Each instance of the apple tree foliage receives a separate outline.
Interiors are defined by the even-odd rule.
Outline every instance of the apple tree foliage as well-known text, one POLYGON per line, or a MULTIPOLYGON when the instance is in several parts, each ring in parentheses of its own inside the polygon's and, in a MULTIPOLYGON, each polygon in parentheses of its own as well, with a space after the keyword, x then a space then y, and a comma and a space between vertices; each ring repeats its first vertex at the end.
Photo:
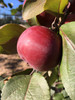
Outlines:
MULTIPOLYGON (((23 20, 28 20, 38 15, 44 11, 46 11, 56 17, 53 23, 54 27, 48 27, 50 28, 56 32, 56 34, 60 34, 62 38, 62 47, 61 62, 56 67, 44 72, 39 71, 37 72, 32 72, 32 69, 28 69, 24 71, 13 74, 9 80, 8 77, 8 76, 4 78, 5 77, 0 76, 0 96, 1 100, 75 100, 75 21, 67 22, 69 23, 65 24, 65 20, 69 14, 73 12, 70 12, 69 7, 70 2, 67 0, 26 0, 25 3, 26 4, 23 4, 22 10, 22 14, 23 20), (5 83, 6 78, 8 81, 5 83)), ((23 25, 15 24, 11 23, 13 24, 6 24, 0 27, 0 53, 3 54, 13 54, 17 53, 16 47, 18 38, 23 31, 26 30, 27 26, 23 25)), ((1 4, 7 7, 3 0, 0 0, 0 4, 1 4)), ((21 2, 23 2, 23 0, 18 0, 21 2)), ((15 10, 12 10, 12 14, 14 11, 15 10)), ((30 25, 27 27, 31 27, 30 25)), ((19 10, 19 8, 16 9, 19 10)), ((74 6, 73 8, 75 9, 74 6)), ((69 0, 71 1, 73 0, 69 0)), ((34 21, 33 19, 32 21, 34 21)), ((21 9, 20 10, 21 12, 21 9)), ((37 26, 37 23, 36 24, 37 26)))

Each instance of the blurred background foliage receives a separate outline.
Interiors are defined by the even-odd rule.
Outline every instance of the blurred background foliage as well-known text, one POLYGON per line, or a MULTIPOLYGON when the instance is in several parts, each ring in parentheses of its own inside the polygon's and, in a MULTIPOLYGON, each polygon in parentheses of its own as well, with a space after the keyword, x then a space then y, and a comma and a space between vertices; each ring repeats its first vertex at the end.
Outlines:
MULTIPOLYGON (((13 23, 20 24, 24 24, 27 22, 23 20, 22 19, 22 5, 24 0, 16 0, 20 2, 20 5, 16 8, 14 8, 14 4, 11 2, 10 4, 10 0, 6 5, 5 0, 0 0, 0 26, 5 25, 3 24, 13 23), (6 11, 2 12, 4 11, 1 10, 7 8, 11 9, 10 10, 9 12, 11 13, 9 13, 6 11)), ((15 2, 14 1, 14 3, 15 3, 15 2)))

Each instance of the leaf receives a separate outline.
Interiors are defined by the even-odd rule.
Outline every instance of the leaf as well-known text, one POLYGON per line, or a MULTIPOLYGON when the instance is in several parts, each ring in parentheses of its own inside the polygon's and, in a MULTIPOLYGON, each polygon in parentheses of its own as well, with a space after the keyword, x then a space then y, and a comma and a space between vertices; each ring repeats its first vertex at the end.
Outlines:
POLYGON ((70 22, 66 24, 62 25, 61 29, 63 30, 63 31, 71 41, 75 44, 75 20, 74 22, 70 22))
POLYGON ((0 83, 0 91, 1 91, 4 85, 4 80, 1 80, 0 83))
POLYGON ((23 75, 29 75, 32 71, 34 69, 29 68, 29 69, 24 70, 26 71, 17 72, 11 76, 23 75))
POLYGON ((71 100, 69 96, 68 95, 64 89, 61 93, 62 93, 65 99, 63 100, 71 100))
POLYGON ((4 79, 1 75, 0 78, 0 100, 1 100, 1 92, 4 85, 4 79))
POLYGON ((4 53, 6 52, 6 54, 13 54, 17 53, 17 48, 16 50, 17 45, 18 37, 14 37, 16 38, 13 38, 7 42, 5 44, 1 45, 3 49, 5 52, 1 52, 4 53))
POLYGON ((62 36, 63 42, 62 40, 63 44, 63 52, 61 64, 60 69, 61 79, 67 93, 70 97, 72 100, 75 100, 75 38, 74 40, 75 36, 75 27, 74 29, 75 25, 75 22, 73 22, 66 24, 62 25, 60 29, 60 33, 62 36))
POLYGON ((56 88, 60 90, 61 89, 62 90, 64 88, 62 83, 58 84, 58 83, 57 81, 56 88))
POLYGON ((30 19, 36 16, 37 15, 38 15, 44 11, 46 11, 50 12, 50 13, 55 15, 55 16, 59 14, 63 14, 63 11, 67 4, 68 4, 68 0, 66 0, 64 3, 64 0, 33 0, 29 1, 31 0, 26 0, 23 5, 23 12, 22 16, 24 20, 30 19))
POLYGON ((5 52, 9 54, 16 53, 17 52, 16 49, 17 41, 20 35, 26 28, 21 25, 15 24, 6 24, 0 27, 0 52, 3 52, 1 53, 5 52))
POLYGON ((68 0, 66 0, 64 3, 64 0, 46 0, 47 2, 45 4, 44 9, 50 11, 48 12, 52 11, 51 12, 59 14, 63 14, 63 11, 67 4, 68 4, 68 0))
POLYGON ((22 5, 18 5, 20 6, 15 9, 12 9, 11 12, 12 15, 14 15, 18 12, 22 12, 22 5))
POLYGON ((50 78, 49 76, 47 80, 49 85, 51 86, 55 81, 58 77, 58 68, 56 66, 52 71, 51 76, 50 74, 50 78))
POLYGON ((1 75, 0 77, 0 91, 1 91, 4 85, 4 79, 1 75))
POLYGON ((15 37, 19 37, 19 35, 27 28, 20 26, 22 25, 14 24, 6 24, 0 27, 0 45, 4 44, 10 40, 11 39, 15 37))
POLYGON ((29 25, 33 26, 36 25, 40 25, 38 21, 36 16, 28 20, 29 25))
POLYGON ((7 6, 3 0, 0 0, 0 4, 1 4, 6 7, 7 7, 7 6))
POLYGON ((25 0, 18 0, 19 2, 23 2, 25 0))
POLYGON ((27 21, 25 24, 26 29, 27 28, 31 27, 27 21))
POLYGON ((24 20, 30 19, 31 18, 39 14, 44 11, 44 5, 46 1, 47 0, 26 0, 26 1, 23 7, 23 12, 22 16, 24 20))
POLYGON ((17 9, 12 9, 11 12, 12 15, 15 15, 17 13, 17 9))
POLYGON ((34 73, 32 76, 28 75, 24 76, 26 75, 20 75, 12 77, 5 85, 3 88, 2 93, 2 99, 0 100, 14 100, 12 99, 17 100, 50 100, 49 88, 46 81, 42 75, 38 73, 34 73))
POLYGON ((5 54, 6 53, 3 48, 4 47, 0 46, 0 54, 5 54))
POLYGON ((1 75, 0 77, 0 81, 4 79, 1 75))
POLYGON ((22 10, 22 5, 19 5, 18 9, 17 7, 17 11, 21 12, 22 10))
POLYGON ((64 97, 62 93, 56 93, 53 98, 53 100, 64 100, 64 97))
POLYGON ((8 3, 8 5, 11 9, 13 7, 13 3, 8 3))

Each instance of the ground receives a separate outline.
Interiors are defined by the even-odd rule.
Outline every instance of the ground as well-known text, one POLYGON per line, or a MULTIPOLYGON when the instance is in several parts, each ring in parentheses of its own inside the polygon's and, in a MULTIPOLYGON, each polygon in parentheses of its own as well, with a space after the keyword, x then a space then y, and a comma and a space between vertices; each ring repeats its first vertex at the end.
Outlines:
POLYGON ((0 55, 0 76, 6 77, 7 76, 11 76, 13 73, 21 71, 26 69, 30 67, 22 60, 20 58, 18 55, 18 54, 9 55, 1 54, 0 55))

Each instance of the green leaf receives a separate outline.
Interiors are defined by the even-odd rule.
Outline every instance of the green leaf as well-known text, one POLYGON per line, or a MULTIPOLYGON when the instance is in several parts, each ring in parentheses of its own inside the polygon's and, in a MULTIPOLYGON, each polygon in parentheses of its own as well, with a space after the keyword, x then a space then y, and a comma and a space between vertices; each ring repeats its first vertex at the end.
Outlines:
POLYGON ((4 85, 4 80, 1 80, 0 83, 0 91, 1 91, 4 85))
POLYGON ((46 81, 42 75, 38 73, 34 73, 32 76, 28 75, 24 76, 26 75, 20 75, 12 77, 5 85, 2 90, 2 99, 0 100, 14 100, 12 99, 17 100, 50 100, 49 88, 46 81))
POLYGON ((9 54, 13 54, 17 53, 17 48, 16 50, 18 37, 15 37, 9 40, 9 41, 2 45, 1 45, 3 49, 5 52, 1 52, 3 53, 6 54, 4 53, 9 54))
POLYGON ((29 75, 32 71, 34 69, 29 68, 29 69, 24 70, 26 71, 17 72, 11 76, 23 75, 29 75))
POLYGON ((4 79, 1 75, 0 77, 0 81, 4 79))
POLYGON ((66 34, 68 38, 75 44, 75 20, 74 22, 70 22, 66 24, 62 25, 61 29, 62 29, 65 34, 65 36, 66 34))
POLYGON ((17 7, 17 11, 21 12, 22 10, 22 5, 19 5, 18 9, 17 7))
POLYGON ((58 84, 56 86, 57 89, 61 89, 62 90, 64 88, 62 83, 58 84))
POLYGON ((1 75, 0 78, 0 100, 1 100, 1 92, 4 85, 4 79, 1 75))
POLYGON ((19 0, 17 1, 23 2, 25 0, 19 0))
POLYGON ((17 13, 17 9, 12 9, 11 12, 12 15, 15 15, 17 13))
POLYGON ((26 29, 27 28, 31 27, 27 21, 25 24, 26 29))
POLYGON ((19 5, 19 7, 15 9, 13 9, 11 10, 11 14, 14 15, 18 12, 22 12, 22 5, 19 5))
POLYGON ((0 0, 0 4, 1 4, 6 7, 7 7, 7 6, 3 0, 0 0))
POLYGON ((29 1, 31 0, 26 0, 24 4, 23 5, 23 14, 22 15, 24 20, 30 19, 36 16, 37 15, 38 15, 44 11, 46 10, 46 11, 50 12, 50 13, 55 15, 55 16, 59 14, 63 14, 63 11, 67 4, 68 4, 68 0, 66 0, 64 3, 64 0, 33 0, 29 1))
POLYGON ((11 39, 15 37, 19 37, 19 36, 26 28, 21 25, 15 24, 6 24, 0 27, 0 45, 4 44, 10 40, 11 39))
POLYGON ((0 77, 0 91, 1 91, 4 85, 4 79, 1 75, 0 77))
POLYGON ((62 93, 65 99, 63 100, 71 100, 69 96, 68 95, 64 89, 61 93, 62 93))
POLYGON ((12 8, 13 7, 13 3, 8 3, 9 7, 12 8))
POLYGON ((28 20, 29 25, 33 26, 36 25, 40 25, 36 17, 36 16, 28 20))
POLYGON ((63 100, 64 98, 63 94, 61 93, 56 93, 53 98, 53 100, 63 100))
POLYGON ((6 54, 6 52, 4 50, 2 46, 0 46, 0 54, 6 54))
POLYGON ((26 28, 21 25, 15 24, 6 24, 0 27, 0 52, 3 52, 3 50, 7 53, 9 54, 18 52, 16 50, 17 41, 20 35, 26 28))
POLYGON ((22 15, 24 20, 30 19, 31 18, 39 14, 44 11, 44 5, 46 1, 47 0, 26 0, 26 1, 23 7, 23 14, 22 15))
POLYGON ((63 14, 63 11, 67 4, 68 4, 68 0, 65 0, 65 3, 64 0, 46 0, 47 2, 45 4, 44 9, 50 11, 48 12, 52 11, 51 12, 59 14, 63 14))
POLYGON ((63 46, 63 52, 61 64, 60 69, 61 79, 67 93, 70 97, 72 100, 75 100, 75 38, 74 40, 75 36, 75 27, 74 29, 75 25, 75 22, 73 22, 66 24, 62 25, 60 29, 60 33, 62 36, 63 42, 62 40, 63 46))
POLYGON ((51 75, 49 75, 51 76, 47 78, 48 84, 51 86, 55 81, 58 77, 58 68, 56 66, 52 71, 51 75))

